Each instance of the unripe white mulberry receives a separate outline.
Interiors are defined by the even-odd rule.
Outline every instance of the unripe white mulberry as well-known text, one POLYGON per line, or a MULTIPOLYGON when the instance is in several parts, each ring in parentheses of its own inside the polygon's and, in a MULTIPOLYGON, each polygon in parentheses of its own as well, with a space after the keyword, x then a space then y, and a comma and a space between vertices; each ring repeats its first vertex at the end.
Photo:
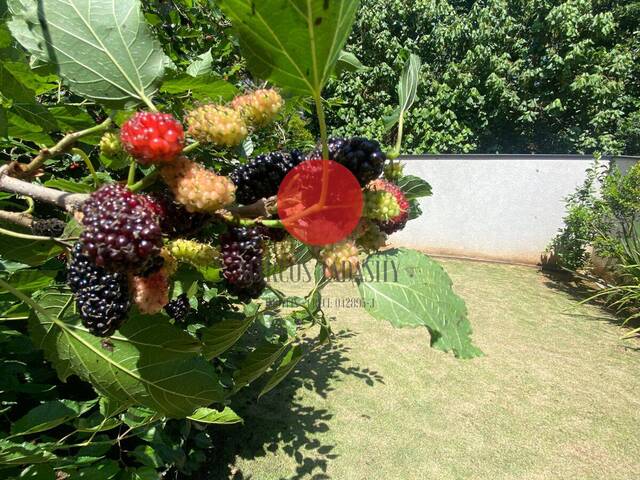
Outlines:
POLYGON ((274 120, 284 105, 284 102, 280 94, 275 89, 260 89, 249 94, 236 97, 232 103, 232 107, 239 112, 248 123, 254 126, 259 127, 266 125, 274 120))
POLYGON ((186 118, 188 126, 188 133, 194 138, 203 143, 212 143, 219 146, 232 147, 236 146, 242 143, 249 133, 245 122, 240 113, 232 108, 227 107, 220 105, 211 104, 199 107, 190 112, 186 118))
POLYGON ((180 262, 188 263, 198 268, 204 268, 214 266, 220 264, 218 250, 211 245, 191 240, 180 239, 167 243, 167 248, 174 259, 180 262))
POLYGON ((176 201, 180 203, 190 212, 212 213, 232 203, 235 199, 235 185, 226 177, 217 175, 199 164, 191 161, 183 156, 172 163, 163 167, 161 171, 161 176, 172 191, 176 201))

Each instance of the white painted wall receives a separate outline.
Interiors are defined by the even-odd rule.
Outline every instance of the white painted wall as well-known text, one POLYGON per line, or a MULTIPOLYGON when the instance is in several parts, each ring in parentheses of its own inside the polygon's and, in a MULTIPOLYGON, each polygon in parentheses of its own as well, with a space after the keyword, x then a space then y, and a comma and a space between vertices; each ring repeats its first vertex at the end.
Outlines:
MULTIPOLYGON (((423 216, 408 223, 406 229, 390 238, 393 245, 410 247, 434 253, 529 263, 539 263, 544 250, 563 223, 565 213, 564 198, 575 190, 585 179, 585 170, 593 163, 590 156, 511 155, 435 155, 401 158, 406 163, 405 172, 425 179, 432 185, 434 194, 421 202, 423 216)), ((627 157, 616 160, 622 169, 640 159, 627 157)))

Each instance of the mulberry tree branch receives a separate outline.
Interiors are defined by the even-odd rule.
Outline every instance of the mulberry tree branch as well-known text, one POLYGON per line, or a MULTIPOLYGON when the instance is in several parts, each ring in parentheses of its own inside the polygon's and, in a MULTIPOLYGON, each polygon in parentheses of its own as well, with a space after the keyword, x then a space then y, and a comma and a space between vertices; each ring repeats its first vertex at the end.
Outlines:
POLYGON ((78 209, 81 204, 89 197, 85 194, 70 193, 47 187, 15 178, 8 175, 11 165, 9 164, 0 168, 0 190, 6 192, 24 195, 36 200, 55 205, 66 210, 71 212, 78 209))
POLYGON ((268 217, 277 212, 277 200, 275 196, 274 197, 264 198, 259 200, 252 204, 244 206, 231 207, 226 209, 231 215, 238 217, 247 218, 268 217))
POLYGON ((33 218, 30 214, 17 212, 11 212, 0 210, 0 221, 11 223, 20 226, 27 228, 30 228, 33 221, 33 218))
POLYGON ((29 177, 34 175, 42 166, 47 159, 54 157, 64 152, 68 149, 78 140, 83 137, 96 133, 102 132, 108 129, 112 122, 111 118, 107 118, 106 120, 99 124, 87 129, 67 134, 55 145, 50 148, 45 148, 41 149, 37 156, 27 164, 23 164, 16 162, 10 163, 10 174, 17 177, 29 177))

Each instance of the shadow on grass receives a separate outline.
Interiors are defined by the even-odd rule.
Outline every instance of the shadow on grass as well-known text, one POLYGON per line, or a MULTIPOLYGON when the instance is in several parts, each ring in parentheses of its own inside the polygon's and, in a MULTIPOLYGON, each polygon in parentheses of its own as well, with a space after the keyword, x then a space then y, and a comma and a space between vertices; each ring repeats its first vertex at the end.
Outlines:
POLYGON ((335 334, 332 342, 317 349, 306 356, 287 379, 266 395, 257 401, 257 389, 244 389, 234 400, 232 407, 245 421, 244 425, 217 428, 213 433, 217 444, 214 457, 207 470, 192 479, 203 479, 263 480, 248 472, 242 471, 234 465, 238 459, 250 460, 266 456, 280 449, 295 460, 296 469, 286 476, 279 477, 283 480, 309 479, 320 480, 330 479, 327 473, 328 462, 338 457, 333 451, 336 445, 324 444, 317 434, 328 431, 333 415, 326 409, 301 404, 297 393, 303 388, 323 398, 334 389, 334 385, 345 376, 355 376, 368 386, 383 383, 383 377, 375 371, 346 364, 350 348, 343 343, 357 334, 345 329, 335 334))

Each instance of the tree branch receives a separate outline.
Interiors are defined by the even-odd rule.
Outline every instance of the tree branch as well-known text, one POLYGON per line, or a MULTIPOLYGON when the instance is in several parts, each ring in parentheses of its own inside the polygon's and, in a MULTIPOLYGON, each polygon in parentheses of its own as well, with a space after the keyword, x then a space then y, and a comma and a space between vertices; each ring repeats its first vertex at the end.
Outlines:
POLYGON ((29 177, 34 175, 42 166, 46 160, 57 155, 64 152, 74 144, 80 138, 107 130, 110 126, 112 122, 111 118, 107 118, 106 120, 99 124, 90 128, 65 135, 57 144, 50 148, 43 148, 36 157, 27 164, 23 164, 16 162, 9 163, 9 174, 16 177, 29 177))
POLYGON ((24 195, 28 196, 36 200, 52 204, 71 212, 77 210, 82 203, 88 198, 88 194, 74 194, 47 187, 37 184, 28 182, 9 176, 8 172, 11 168, 11 163, 0 168, 0 190, 12 193, 24 195))
POLYGON ((0 210, 0 221, 2 221, 10 223, 27 228, 31 228, 31 225, 33 221, 33 217, 28 214, 17 212, 11 212, 0 210))
POLYGON ((228 208, 227 211, 233 215, 238 217, 247 218, 268 217, 276 213, 277 213, 277 199, 274 195, 274 197, 265 198, 261 199, 250 205, 233 207, 228 208))

